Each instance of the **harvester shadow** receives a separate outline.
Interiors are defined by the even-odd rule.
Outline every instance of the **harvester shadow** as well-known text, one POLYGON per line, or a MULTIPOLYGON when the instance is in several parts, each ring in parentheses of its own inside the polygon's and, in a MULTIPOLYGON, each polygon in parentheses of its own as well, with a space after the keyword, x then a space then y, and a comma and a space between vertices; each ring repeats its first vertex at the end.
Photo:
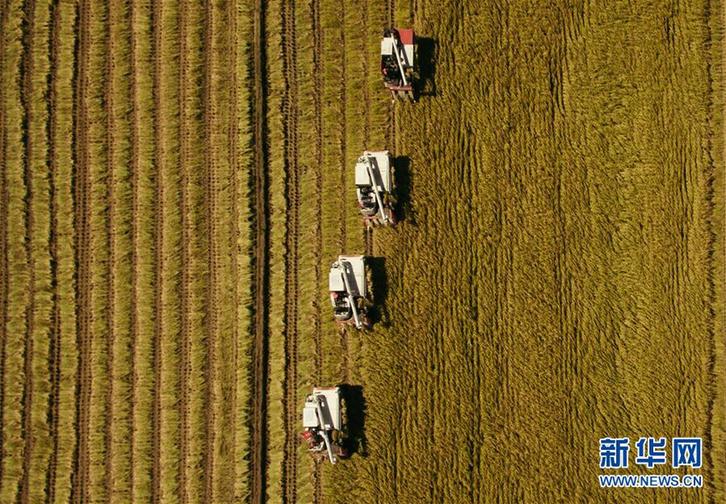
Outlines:
POLYGON ((419 76, 416 96, 421 97, 427 96, 436 97, 438 93, 435 80, 436 63, 437 43, 435 39, 428 37, 421 37, 417 36, 419 76))
POLYGON ((350 456, 357 454, 363 457, 368 457, 367 445, 367 441, 365 433, 366 401, 363 392, 362 386, 356 385, 340 384, 341 395, 345 402, 347 426, 347 435, 344 442, 344 447, 350 456))
POLYGON ((411 166, 411 159, 407 156, 397 156, 394 160, 395 171, 396 175, 396 204, 395 213, 399 222, 405 220, 408 224, 416 225, 415 216, 411 202, 411 192, 413 185, 411 166))
POLYGON ((388 327, 390 325, 388 313, 386 307, 386 301, 388 289, 385 268, 385 258, 381 257, 370 257, 368 259, 371 275, 372 285, 371 292, 373 305, 369 312, 370 318, 373 325, 380 324, 384 327, 388 327))

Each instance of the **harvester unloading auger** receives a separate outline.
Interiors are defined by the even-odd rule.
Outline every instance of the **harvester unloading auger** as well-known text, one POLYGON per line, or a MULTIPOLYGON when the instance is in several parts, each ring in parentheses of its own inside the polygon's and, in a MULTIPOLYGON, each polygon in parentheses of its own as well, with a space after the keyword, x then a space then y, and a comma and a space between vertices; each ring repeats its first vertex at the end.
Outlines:
POLYGON ((370 324, 367 316, 368 294, 368 270, 364 256, 341 256, 332 264, 329 274, 329 284, 330 298, 334 313, 335 320, 341 324, 352 324, 358 329, 368 328, 370 324))
POLYGON ((338 457, 343 458, 347 457, 348 453, 342 445, 343 435, 343 420, 341 395, 339 387, 330 388, 314 388, 313 393, 307 396, 305 402, 303 410, 303 431, 301 435, 302 440, 306 443, 310 452, 317 458, 323 458, 326 452, 331 463, 335 464, 338 457))
POLYGON ((394 210, 395 200, 394 192, 395 188, 394 168, 388 151, 365 151, 362 156, 358 158, 355 168, 355 180, 357 201, 364 221, 367 225, 395 225, 396 219, 394 210))
POLYGON ((400 96, 415 102, 414 89, 414 82, 416 70, 416 45, 414 29, 404 29, 388 28, 384 32, 381 44, 381 70, 386 88, 390 90, 395 100, 400 96))

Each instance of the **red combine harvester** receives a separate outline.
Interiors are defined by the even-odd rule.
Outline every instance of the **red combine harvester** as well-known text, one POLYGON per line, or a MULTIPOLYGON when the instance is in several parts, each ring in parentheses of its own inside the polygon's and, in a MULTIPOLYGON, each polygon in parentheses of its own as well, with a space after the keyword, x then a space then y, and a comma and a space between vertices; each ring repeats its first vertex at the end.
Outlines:
POLYGON ((401 29, 391 28, 385 30, 381 44, 381 70, 386 88, 390 90, 395 100, 400 96, 411 101, 415 101, 414 84, 416 69, 416 41, 414 29, 401 29))
POLYGON ((366 258, 362 256, 341 256, 332 265, 329 272, 329 284, 330 298, 335 320, 342 325, 353 325, 358 329, 370 329, 370 321, 367 316, 368 300, 371 282, 370 278, 371 273, 366 264, 366 258))
POLYGON ((364 222, 368 227, 381 225, 392 226, 397 222, 394 210, 395 198, 394 194, 395 190, 394 169, 389 151, 364 151, 363 155, 358 158, 355 168, 355 177, 356 193, 361 214, 364 222))
POLYGON ((349 454, 343 445, 344 435, 343 431, 345 421, 343 412, 344 406, 339 387, 321 388, 315 387, 312 394, 306 397, 303 412, 303 430, 300 435, 301 439, 316 460, 324 460, 326 455, 331 463, 335 464, 339 458, 347 458, 349 454))

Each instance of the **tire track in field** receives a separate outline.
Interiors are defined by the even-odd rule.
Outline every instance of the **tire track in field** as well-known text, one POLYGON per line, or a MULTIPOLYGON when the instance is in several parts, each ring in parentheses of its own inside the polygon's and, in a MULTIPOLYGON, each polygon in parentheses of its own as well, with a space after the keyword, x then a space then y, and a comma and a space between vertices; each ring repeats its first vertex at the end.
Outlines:
MULTIPOLYGON (((340 193, 341 197, 340 204, 340 253, 345 255, 347 244, 347 211, 348 205, 347 188, 347 88, 346 32, 345 24, 346 14, 345 2, 340 2, 342 23, 341 30, 341 78, 340 83, 341 97, 340 128, 341 134, 340 153, 341 157, 340 164, 340 193)), ((343 326, 340 330, 340 341, 343 360, 343 372, 345 383, 349 382, 351 370, 347 327, 343 326)))
POLYGON ((363 232, 364 232, 365 252, 365 256, 373 256, 373 231, 372 227, 365 226, 363 232))
POLYGON ((79 354, 76 393, 76 445, 74 457, 74 472, 72 478, 71 498, 74 503, 82 503, 88 501, 88 484, 89 452, 88 448, 89 410, 91 390, 90 360, 91 318, 90 299, 92 286, 90 280, 90 182, 89 172, 90 168, 87 122, 87 99, 85 92, 88 85, 87 69, 89 56, 89 42, 90 34, 89 23, 88 0, 82 0, 78 8, 79 32, 75 59, 78 63, 75 79, 74 114, 75 195, 74 221, 77 232, 75 237, 76 273, 76 327, 79 354))
POLYGON ((138 172, 140 168, 139 157, 139 119, 137 89, 138 83, 136 63, 138 49, 134 24, 136 17, 136 1, 130 1, 129 6, 130 32, 130 94, 131 120, 130 142, 131 158, 131 181, 132 215, 130 220, 131 246, 131 286, 129 306, 130 312, 130 373, 131 377, 129 415, 131 426, 129 434, 130 455, 129 474, 129 487, 133 497, 135 486, 135 478, 134 449, 136 441, 134 425, 136 416, 136 386, 138 378, 138 374, 136 357, 138 345, 139 334, 137 310, 138 306, 137 292, 138 286, 138 253, 139 231, 138 216, 140 215, 138 189, 139 181, 138 172))
POLYGON ((24 149, 23 163, 26 194, 24 199, 25 227, 24 245, 28 269, 28 286, 29 294, 25 317, 26 326, 24 354, 24 386, 22 402, 23 448, 22 475, 19 492, 19 501, 25 503, 29 500, 30 469, 34 440, 32 433, 32 415, 33 383, 32 372, 35 299, 35 280, 34 253, 32 238, 34 232, 32 159, 33 143, 33 136, 29 131, 34 119, 32 110, 34 58, 35 0, 30 0, 24 5, 23 38, 23 52, 21 70, 22 93, 21 100, 25 115, 23 123, 24 149))
MULTIPOLYGON (((229 119, 227 139, 229 171, 231 178, 230 206, 233 218, 233 234, 230 238, 230 244, 233 285, 233 302, 235 307, 239 305, 239 269, 238 246, 240 233, 238 200, 237 196, 238 188, 237 135, 239 135, 237 105, 237 88, 238 84, 236 71, 239 46, 238 42, 236 2, 228 2, 227 20, 229 27, 227 45, 233 49, 229 51, 228 68, 232 70, 227 74, 231 82, 229 96, 231 107, 229 114, 229 119)), ((236 448, 238 444, 237 431, 237 416, 238 402, 237 371, 239 360, 239 326, 236 313, 232 329, 233 345, 233 370, 232 375, 235 380, 235 384, 232 388, 231 409, 232 407, 231 422, 233 427, 232 440, 232 452, 236 454, 236 448)), ((236 474, 236 463, 232 469, 236 474)))
POLYGON ((155 252, 154 263, 154 285, 156 286, 154 300, 154 335, 153 352, 154 374, 154 392, 152 412, 152 502, 156 503, 160 502, 161 486, 160 448, 161 374, 161 336, 163 329, 162 308, 163 304, 161 287, 163 266, 163 235, 164 219, 162 206, 164 197, 163 181, 161 175, 162 141, 160 116, 161 112, 161 72, 162 64, 161 51, 162 47, 163 7, 161 2, 153 2, 151 31, 153 35, 153 101, 154 141, 153 156, 156 172, 156 192, 155 197, 156 203, 154 239, 155 252))
MULTIPOLYGON (((52 300, 53 309, 50 324, 50 360, 49 364, 50 384, 48 421, 49 425, 49 436, 51 444, 46 481, 46 503, 55 503, 58 450, 58 426, 61 373, 61 325, 60 288, 58 282, 58 263, 59 259, 57 230, 59 226, 56 192, 58 165, 55 138, 57 103, 57 83, 59 34, 61 18, 58 3, 52 2, 50 9, 50 19, 49 76, 48 117, 48 151, 50 196, 49 200, 50 228, 49 244, 50 256, 52 300)), ((4 297, 0 302, 4 309, 4 297)), ((0 244, 1 251, 4 244, 0 244)), ((0 209, 1 215, 4 209, 0 209)))
POLYGON ((369 149, 371 120, 371 99, 368 79, 371 71, 369 50, 368 37, 369 15, 369 2, 362 2, 363 6, 362 19, 361 25, 363 34, 362 39, 363 56, 362 61, 362 73, 364 77, 363 88, 363 97, 365 105, 364 112, 364 128, 363 137, 364 149, 369 149))
POLYGON ((341 58, 340 101, 341 105, 340 118, 340 131, 341 135, 340 148, 341 152, 340 175, 341 193, 340 212, 340 249, 342 254, 346 253, 347 239, 347 200, 346 185, 347 179, 346 175, 347 151, 347 72, 345 20, 346 16, 345 2, 340 2, 342 24, 341 29, 340 46, 341 58))
MULTIPOLYGON (((370 145, 371 111, 372 106, 368 78, 369 72, 376 70, 371 67, 370 62, 368 42, 368 30, 370 14, 368 2, 365 2, 363 8, 363 17, 362 24, 364 32, 363 47, 363 74, 367 77, 363 84, 365 109, 364 118, 364 149, 371 149, 370 145)), ((373 256, 373 237, 372 228, 367 225, 363 227, 365 250, 365 256, 373 256)), ((381 149, 378 145, 374 149, 381 149)))
POLYGON ((179 477, 180 501, 184 504, 188 502, 187 487, 187 463, 189 456, 189 436, 190 432, 189 417, 189 384, 191 373, 189 362, 191 351, 189 309, 189 299, 190 281, 189 272, 191 251, 190 246, 190 226, 193 226, 188 216, 188 171, 190 153, 189 138, 190 133, 186 124, 187 112, 188 49, 187 44, 187 0, 179 0, 179 41, 180 50, 179 87, 178 92, 180 155, 179 165, 180 171, 180 180, 181 250, 181 264, 180 309, 181 321, 179 375, 181 390, 179 404, 179 410, 181 427, 179 477))
MULTIPOLYGON (((713 445, 723 439, 718 426, 724 419, 723 398, 724 354, 717 342, 717 335, 724 322, 719 322, 718 307, 723 300, 724 286, 719 272, 723 270, 723 262, 720 268, 717 261, 726 259, 723 235, 719 238, 718 233, 724 233, 724 216, 717 217, 719 209, 723 213, 724 198, 723 187, 724 168, 719 175, 716 169, 718 156, 711 163, 712 174, 707 185, 707 192, 709 204, 708 227, 708 245, 710 264, 708 275, 708 299, 710 310, 707 328, 709 335, 709 386, 710 392, 707 404, 707 413, 708 425, 704 436, 706 448, 706 469, 703 477, 712 482, 707 493, 709 501, 715 500, 719 483, 723 489, 726 470, 722 465, 716 467, 713 461, 718 460, 718 452, 713 452, 713 445)), ((709 118, 712 128, 717 131, 718 122, 717 117, 726 117, 726 103, 724 99, 726 88, 723 82, 723 70, 720 71, 720 85, 712 84, 711 94, 716 96, 711 98, 709 118), (714 107, 720 104, 721 108, 720 115, 714 111, 714 107)), ((726 64, 726 51, 721 50, 721 61, 710 59, 709 73, 714 72, 714 68, 723 69, 726 64)), ((721 9, 717 15, 721 27, 726 26, 726 3, 721 2, 721 9)), ((726 159, 726 141, 721 145, 720 160, 722 164, 726 159)), ((720 144, 714 140, 713 133, 709 138, 709 152, 720 144)), ((709 29, 709 38, 715 35, 709 29)))
MULTIPOLYGON (((315 250, 319 255, 323 249, 322 223, 322 198, 324 153, 323 148, 323 118, 322 114, 323 78, 323 65, 321 59, 323 52, 322 30, 320 15, 320 0, 311 0, 311 10, 313 41, 313 73, 315 93, 313 97, 315 113, 315 147, 316 159, 314 165, 314 176, 316 185, 319 189, 316 195, 316 215, 321 217, 315 221, 315 250)), ((321 288, 322 276, 322 266, 319 258, 315 263, 316 294, 313 305, 314 315, 314 323, 313 334, 315 351, 314 356, 314 386, 320 385, 322 378, 323 359, 322 338, 322 312, 321 299, 324 293, 321 288)), ((322 472, 320 464, 315 460, 313 467, 313 504, 320 504, 322 500, 322 472)))
POLYGON ((351 379, 351 360, 349 351, 348 330, 349 330, 348 326, 342 325, 339 332, 341 348, 343 360, 342 380, 346 383, 350 383, 351 379))
MULTIPOLYGON (((718 143, 714 141, 714 122, 718 125, 714 109, 719 103, 723 109, 723 96, 716 95, 718 91, 724 92, 724 86, 715 84, 714 79, 723 79, 723 65, 726 60, 726 51, 721 50, 721 61, 715 61, 710 51, 707 65, 709 100, 708 104, 707 121, 711 133, 707 138, 708 165, 709 176, 706 184, 707 214, 705 218, 707 225, 708 256, 707 285, 708 315, 706 326, 708 337, 708 396, 706 408, 707 425, 704 430, 705 459, 704 478, 711 483, 707 488, 706 494, 709 501, 715 501, 717 487, 719 483, 723 484, 724 472, 722 467, 716 467, 714 463, 718 458, 713 454, 714 437, 718 440, 722 436, 714 435, 715 427, 723 417, 723 413, 719 414, 717 410, 719 388, 717 379, 723 375, 723 368, 719 373, 720 355, 717 339, 718 324, 717 320, 719 293, 717 274, 718 270, 717 253, 719 241, 717 232, 723 231, 723 226, 719 230, 715 214, 719 206, 717 194, 718 185, 716 172, 717 158, 712 154, 718 143)), ((719 25, 722 27, 726 21, 726 4, 722 3, 720 12, 712 14, 719 19, 719 25)), ((707 39, 710 43, 714 35, 710 21, 705 24, 707 31, 707 39)), ((722 248, 720 258, 724 261, 724 252, 722 248)), ((721 147, 726 150, 726 142, 721 147)), ((722 157, 726 152, 721 151, 722 157)))
POLYGON ((106 133, 107 189, 107 199, 108 203, 106 210, 108 229, 107 245, 108 249, 107 302, 108 309, 107 320, 106 352, 107 356, 107 376, 108 382, 104 415, 104 427, 105 471, 104 480, 105 494, 109 499, 112 493, 113 459, 112 453, 113 411, 112 409, 114 381, 113 377, 114 361, 114 319, 116 314, 114 284, 115 277, 116 243, 114 231, 116 225, 115 212, 116 207, 114 186, 116 182, 114 171, 114 159, 115 147, 113 134, 115 122, 114 118, 113 77, 114 64, 113 57, 115 45, 112 34, 113 24, 119 21, 116 15, 119 7, 111 0, 106 16, 106 62, 103 98, 105 104, 106 118, 106 133))
MULTIPOLYGON (((396 115, 396 109, 395 105, 396 99, 392 98, 389 104, 388 111, 388 127, 389 147, 395 157, 397 152, 396 139, 396 126, 397 122, 396 115)), ((387 23, 389 28, 393 28, 395 25, 395 0, 387 0, 387 23)))
POLYGON ((254 335, 251 419, 252 445, 252 455, 250 461, 250 472, 252 476, 251 503, 264 503, 266 494, 267 459, 267 433, 268 357, 267 296, 269 289, 268 257, 267 253, 269 239, 268 226, 269 206, 268 182, 266 170, 267 127, 266 122, 266 97, 267 93, 265 65, 266 61, 265 44, 265 0, 256 0, 254 12, 253 29, 254 97, 254 147, 255 151, 254 210, 255 245, 254 256, 255 279, 254 288, 254 335))
POLYGON ((204 29, 204 68, 203 101, 205 156, 206 184, 207 234, 209 243, 207 249, 209 283, 206 291, 208 312, 206 366, 207 373, 206 386, 206 442, 204 458, 205 473, 205 501, 209 503, 213 502, 214 460, 215 393, 214 389, 216 372, 215 359, 217 320, 217 298, 216 294, 218 251, 215 228, 216 192, 217 185, 215 169, 212 153, 213 149, 212 126, 214 119, 214 111, 212 105, 212 66, 213 46, 212 35, 214 26, 211 2, 206 2, 204 29))
POLYGON ((387 0, 386 5, 387 23, 389 28, 394 26, 395 20, 395 0, 387 0))
MULTIPOLYGON (((323 176, 322 169, 324 161, 323 140, 322 96, 323 82, 323 65, 321 61, 321 56, 323 52, 322 29, 320 19, 320 0, 313 0, 311 4, 311 13, 313 29, 313 70, 315 86, 315 92, 313 98, 315 110, 315 145, 316 161, 314 165, 315 182, 318 189, 323 187, 323 176)), ((315 270, 316 286, 316 298, 314 304, 315 315, 314 326, 315 364, 314 379, 320 381, 323 362, 322 351, 321 306, 319 300, 322 294, 320 287, 322 276, 322 268, 320 261, 316 261, 315 270)), ((316 251, 322 251, 323 243, 321 220, 317 219, 315 225, 315 243, 316 251)), ((322 192, 318 191, 316 201, 316 215, 322 216, 322 192)))
MULTIPOLYGON (((8 196, 6 170, 2 169, 0 173, 0 253, 3 257, 0 257, 0 454, 4 453, 5 425, 4 418, 5 392, 5 371, 6 343, 7 335, 6 331, 8 288, 7 228, 8 196)), ((4 85, 0 85, 0 164, 5 167, 6 138, 5 125, 6 118, 4 85)), ((0 26, 6 26, 7 16, 7 4, 6 0, 0 0, 0 26)), ((5 37, 0 35, 0 72, 4 72, 5 44, 5 37)), ((0 489, 2 488, 4 477, 4 457, 0 457, 0 489)))
POLYGON ((297 370, 298 350, 297 346, 298 334, 298 306, 299 302, 298 269, 298 244, 300 189, 297 144, 297 124, 298 116, 297 93, 297 56, 295 22, 295 8, 293 0, 283 0, 281 6, 283 57, 283 70, 285 82, 285 90, 283 100, 283 130, 285 147, 286 199, 286 252, 285 335, 286 355, 285 378, 285 442, 284 455, 283 488, 284 501, 288 503, 296 503, 297 452, 296 425, 297 370))

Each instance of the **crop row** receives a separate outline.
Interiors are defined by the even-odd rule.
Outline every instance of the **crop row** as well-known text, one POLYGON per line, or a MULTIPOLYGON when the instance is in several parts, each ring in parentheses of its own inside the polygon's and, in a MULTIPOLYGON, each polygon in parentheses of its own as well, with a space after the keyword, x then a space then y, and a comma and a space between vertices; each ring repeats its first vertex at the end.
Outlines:
POLYGON ((140 1, 130 4, 81 2, 78 11, 68 2, 5 2, 2 7, 2 149, 2 271, 2 420, 0 486, 1 500, 45 501, 97 500, 126 502, 206 495, 211 502, 234 493, 242 499, 248 491, 244 461, 248 448, 250 264, 249 201, 250 95, 248 79, 250 12, 233 2, 162 4, 140 1))

